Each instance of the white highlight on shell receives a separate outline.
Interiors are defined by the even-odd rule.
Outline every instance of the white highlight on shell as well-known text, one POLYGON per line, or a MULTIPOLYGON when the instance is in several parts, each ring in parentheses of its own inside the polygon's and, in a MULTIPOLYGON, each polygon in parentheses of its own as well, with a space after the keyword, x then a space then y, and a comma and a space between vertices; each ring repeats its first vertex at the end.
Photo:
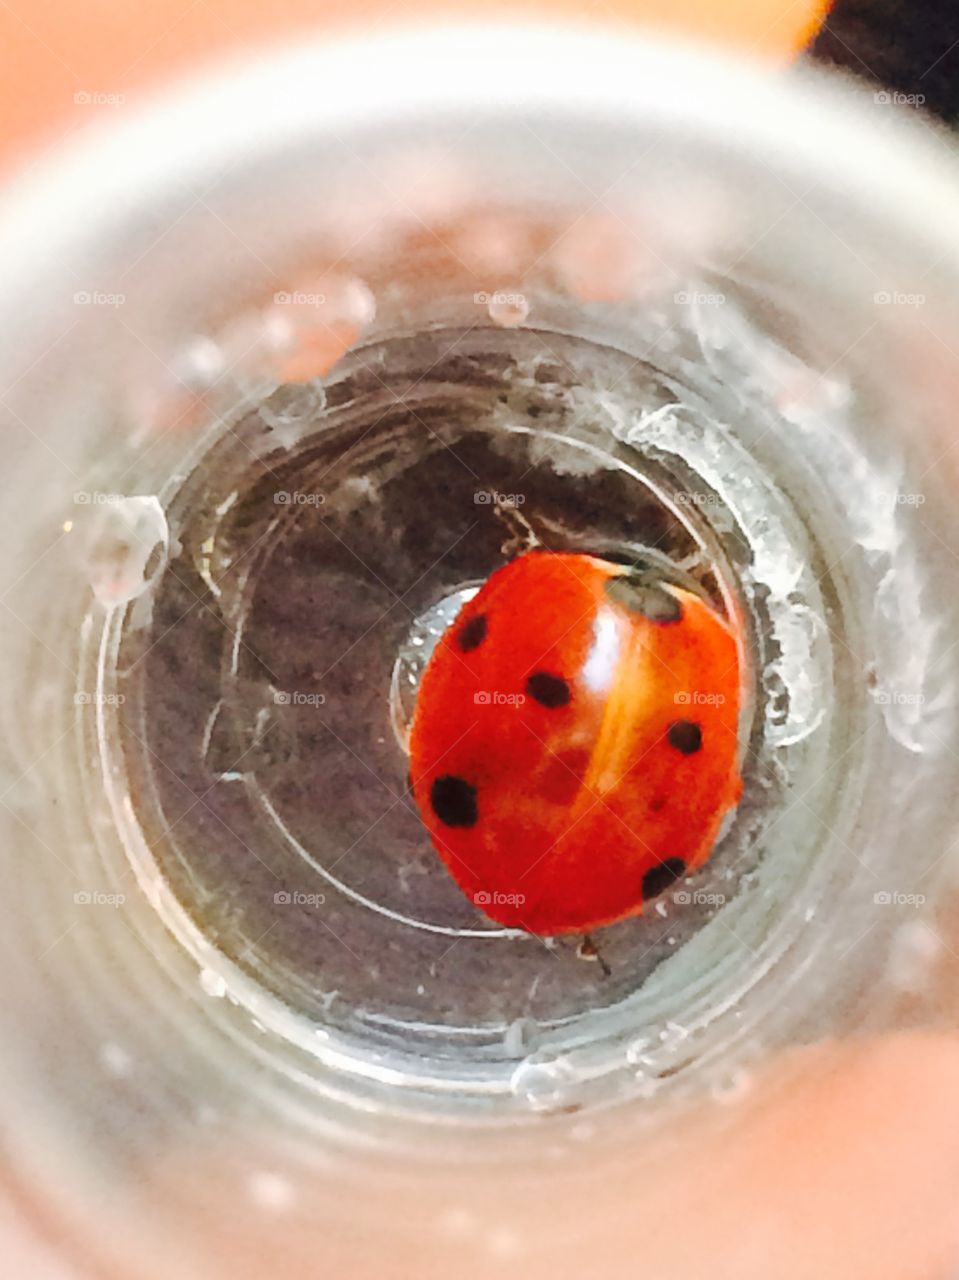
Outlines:
POLYGON ((587 688, 596 693, 603 693, 610 688, 620 652, 619 629, 616 618, 611 610, 601 609, 597 614, 594 624, 594 639, 582 670, 582 679, 587 688))

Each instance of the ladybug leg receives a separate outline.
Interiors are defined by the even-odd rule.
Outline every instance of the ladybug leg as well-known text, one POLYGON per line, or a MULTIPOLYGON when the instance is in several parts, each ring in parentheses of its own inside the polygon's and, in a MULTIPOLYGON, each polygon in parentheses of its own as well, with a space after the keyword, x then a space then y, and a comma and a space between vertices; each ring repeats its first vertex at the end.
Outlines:
POLYGON ((651 583, 668 583, 705 599, 709 596, 703 581, 713 575, 713 567, 704 551, 699 549, 681 560, 666 559, 662 560, 637 555, 625 568, 627 572, 651 583))
POLYGON ((604 977, 610 977, 612 971, 602 956, 595 943, 590 935, 584 935, 578 947, 577 954, 580 959, 594 961, 598 961, 604 977))
POLYGON ((530 523, 515 506, 496 503, 494 513, 503 524, 510 535, 501 546, 501 554, 510 558, 535 550, 543 549, 543 545, 530 523))

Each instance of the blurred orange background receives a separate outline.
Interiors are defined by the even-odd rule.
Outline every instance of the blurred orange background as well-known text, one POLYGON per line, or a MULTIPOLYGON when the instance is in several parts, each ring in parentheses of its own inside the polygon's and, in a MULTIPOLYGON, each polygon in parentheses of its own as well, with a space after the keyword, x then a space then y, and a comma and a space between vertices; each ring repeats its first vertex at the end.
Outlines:
POLYGON ((254 0, 147 0, 137 4, 119 4, 114 0, 51 0, 39 5, 33 0, 0 1, 0 42, 4 65, 0 85, 0 165, 7 167, 23 161, 38 149, 83 126, 95 116, 131 104, 138 95, 209 60, 258 55, 270 45, 313 36, 317 31, 353 28, 380 29, 417 19, 444 21, 483 18, 578 20, 593 26, 642 25, 684 37, 734 47, 752 56, 781 61, 789 58, 808 41, 827 9, 826 0, 613 0, 483 0, 406 1, 400 0, 284 0, 280 5, 254 0), (113 98, 114 106, 75 101, 75 95, 113 98))

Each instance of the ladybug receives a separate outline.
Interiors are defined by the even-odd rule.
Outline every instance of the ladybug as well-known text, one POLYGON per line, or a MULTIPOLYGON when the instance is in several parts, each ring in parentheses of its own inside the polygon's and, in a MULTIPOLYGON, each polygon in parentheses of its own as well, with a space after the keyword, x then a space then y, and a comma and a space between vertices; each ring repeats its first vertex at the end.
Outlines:
POLYGON ((735 629, 699 596, 647 568, 629 568, 585 554, 532 551, 496 570, 443 634, 423 674, 410 733, 411 785, 417 807, 437 851, 464 893, 494 921, 541 935, 580 933, 641 913, 644 905, 708 859, 724 816, 739 802, 742 786, 737 766, 741 652, 735 629))

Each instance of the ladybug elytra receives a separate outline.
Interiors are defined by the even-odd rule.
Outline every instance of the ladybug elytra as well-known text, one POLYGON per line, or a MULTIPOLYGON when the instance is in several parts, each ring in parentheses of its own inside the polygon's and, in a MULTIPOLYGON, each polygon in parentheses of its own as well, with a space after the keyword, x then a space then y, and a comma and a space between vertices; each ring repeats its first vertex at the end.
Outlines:
POLYGON ((631 569, 589 555, 533 551, 495 571, 440 639, 422 678, 410 738, 412 787, 420 815, 442 860, 467 896, 495 921, 542 935, 581 933, 632 915, 708 858, 724 817, 738 802, 742 787, 736 762, 740 690, 740 649, 734 628, 698 595, 644 570, 631 569))

